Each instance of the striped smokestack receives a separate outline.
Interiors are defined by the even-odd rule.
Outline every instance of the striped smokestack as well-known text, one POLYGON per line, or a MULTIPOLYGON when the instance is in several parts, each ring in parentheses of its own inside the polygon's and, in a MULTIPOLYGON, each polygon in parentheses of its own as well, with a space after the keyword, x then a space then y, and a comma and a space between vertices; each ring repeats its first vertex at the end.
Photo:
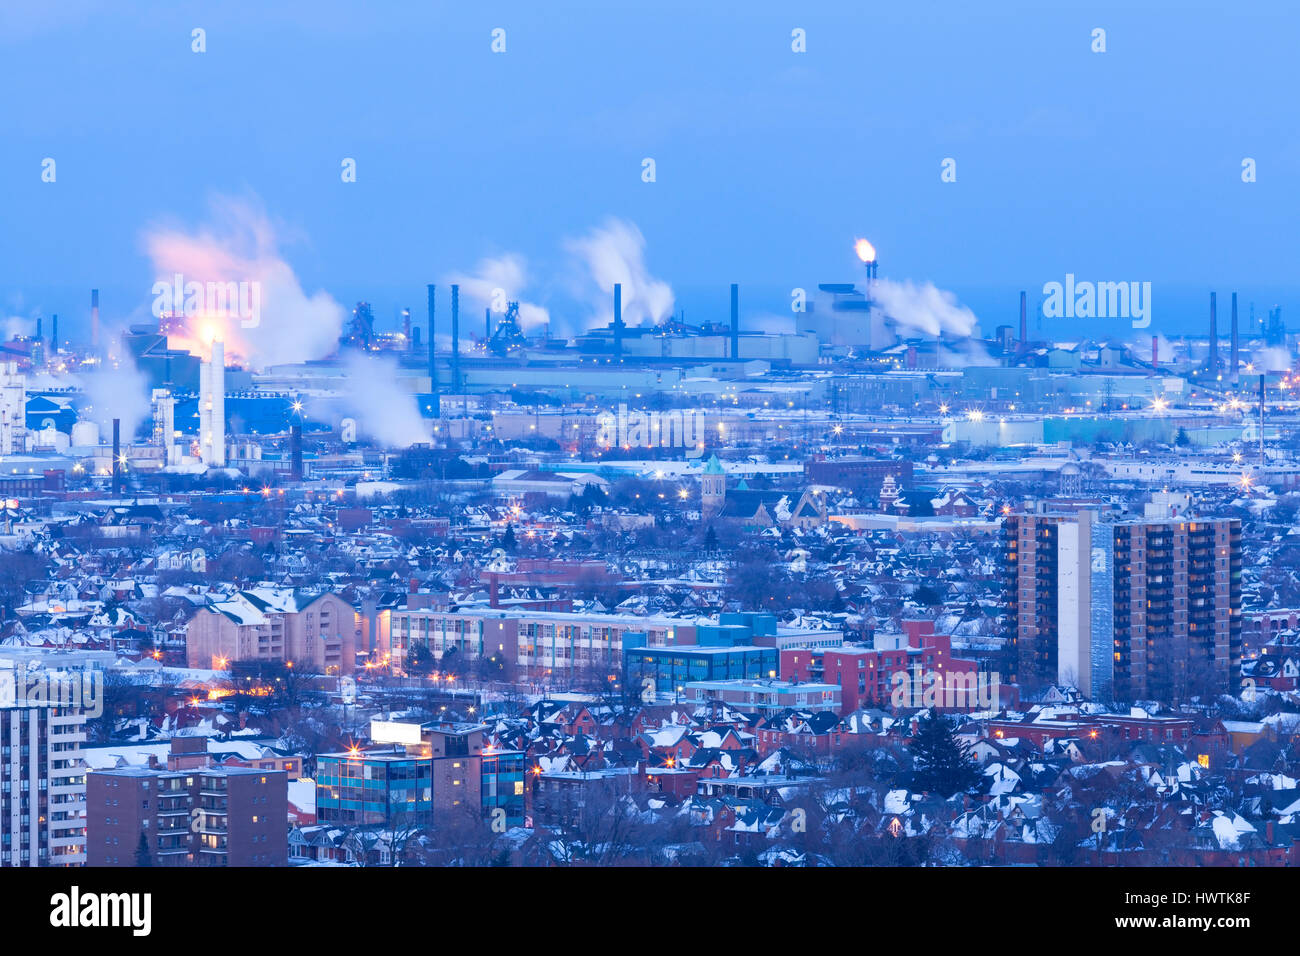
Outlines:
POLYGON ((1019 337, 1019 351, 1023 352, 1026 348, 1027 342, 1027 292, 1022 290, 1020 293, 1020 314, 1019 337))
POLYGON ((615 357, 621 358, 623 346, 623 332, 621 283, 614 283, 614 316, 613 327, 615 357))
POLYGON ((1230 381, 1235 387, 1239 380, 1239 334, 1237 300, 1237 293, 1233 292, 1231 298, 1231 322, 1230 355, 1230 381))
POLYGON ((1209 353, 1207 359, 1208 372, 1212 375, 1217 374, 1219 367, 1217 328, 1217 316, 1216 293, 1210 292, 1210 299, 1209 353))
POLYGON ((435 417, 440 416, 440 402, 437 381, 435 349, 436 338, 435 317, 435 303, 436 285, 428 283, 427 290, 428 335, 427 350, 428 374, 430 379, 431 405, 431 411, 435 417))
POLYGON ((451 379, 453 392, 460 388, 459 343, 459 287, 456 283, 450 287, 452 292, 451 307, 451 336, 452 358, 452 374, 451 379))
POLYGON ((738 284, 732 283, 730 287, 731 349, 731 357, 734 361, 739 358, 739 351, 738 347, 739 337, 738 294, 738 284))

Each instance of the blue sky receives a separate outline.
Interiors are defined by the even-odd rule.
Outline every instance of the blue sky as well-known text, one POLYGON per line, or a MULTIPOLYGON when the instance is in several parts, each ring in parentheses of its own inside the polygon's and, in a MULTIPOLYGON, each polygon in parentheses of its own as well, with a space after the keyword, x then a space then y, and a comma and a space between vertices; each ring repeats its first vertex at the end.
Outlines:
POLYGON ((0 313, 60 315, 70 333, 85 316, 88 288, 103 289, 105 318, 147 314, 154 275, 142 238, 156 224, 198 229, 223 196, 252 197, 276 224, 282 251, 308 292, 323 288, 345 305, 366 297, 385 323, 405 304, 423 318, 423 284, 503 252, 526 256, 532 281, 527 295, 561 312, 569 308, 564 241, 615 215, 642 229, 649 271, 670 283, 690 319, 726 314, 728 282, 742 282, 742 314, 788 313, 790 288, 858 276, 850 242, 863 234, 878 246, 882 275, 936 283, 975 309, 986 332, 1015 315, 1017 291, 1075 274, 1082 279, 1152 281, 1156 332, 1201 326, 1211 288, 1265 308, 1277 301, 1292 324, 1300 323, 1296 275, 1300 156, 1293 44, 1300 31, 1300 4, 1277 2, 847 2, 583 3, 279 2, 145 3, 62 0, 55 10, 9 2, 0 14, 0 222, 0 313), (357 159, 358 182, 340 182, 341 158, 357 159), (57 183, 40 182, 42 158, 56 158, 57 183), (1241 183, 1242 158, 1257 160, 1258 182, 1241 183), (957 160, 957 183, 939 181, 943 158, 957 160), (807 30, 807 53, 791 52, 791 29, 807 30), (192 28, 206 30, 207 53, 190 52, 192 28), (1093 28, 1107 30, 1107 53, 1090 51, 1093 28), (506 29, 506 54, 489 49, 494 27, 506 29), (656 160, 657 182, 641 182, 642 158, 656 160))

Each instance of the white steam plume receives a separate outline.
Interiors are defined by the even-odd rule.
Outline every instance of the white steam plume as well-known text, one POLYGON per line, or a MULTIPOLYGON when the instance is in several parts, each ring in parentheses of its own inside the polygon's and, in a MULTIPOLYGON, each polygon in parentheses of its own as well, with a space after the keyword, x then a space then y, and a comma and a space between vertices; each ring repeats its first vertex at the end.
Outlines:
POLYGON ((661 322, 673 312, 674 296, 669 284, 650 275, 644 262, 645 238, 635 224, 610 217, 603 224, 580 238, 566 240, 564 247, 584 264, 598 291, 591 300, 596 313, 595 324, 604 326, 613 320, 613 285, 621 284, 623 322, 629 326, 661 322))
POLYGON ((1294 359, 1293 355, 1285 348, 1278 346, 1254 350, 1251 356, 1252 362, 1257 372, 1277 372, 1291 369, 1294 359))
POLYGON ((345 310, 324 290, 307 295, 292 269, 279 252, 276 230, 266 215, 253 202, 228 198, 214 200, 212 221, 193 232, 160 226, 148 230, 144 241, 158 281, 171 282, 177 273, 187 282, 259 282, 260 314, 252 328, 238 316, 187 316, 186 334, 172 337, 172 344, 206 356, 213 332, 224 338, 227 355, 239 356, 255 368, 319 358, 334 353, 345 318, 345 310))
POLYGON ((113 418, 121 419, 121 434, 124 442, 132 440, 140 426, 152 416, 148 379, 135 365, 128 354, 115 360, 106 361, 94 371, 78 372, 73 378, 87 400, 81 409, 81 418, 98 423, 102 435, 110 436, 113 418))
POLYGON ((992 356, 984 346, 974 339, 967 339, 950 348, 941 346, 938 350, 937 357, 938 363, 941 367, 952 368, 979 367, 996 367, 1002 363, 992 356))
POLYGON ((415 394, 398 385, 398 365, 397 360, 346 349, 341 366, 347 378, 347 386, 342 397, 342 404, 349 414, 357 419, 361 432, 379 444, 391 448, 404 448, 416 443, 429 442, 432 436, 432 423, 421 416, 415 394))
POLYGON ((929 283, 918 285, 908 281, 899 282, 887 279, 879 279, 874 282, 871 291, 872 296, 886 314, 905 330, 913 330, 933 337, 943 333, 958 337, 969 337, 974 330, 977 320, 973 312, 968 308, 959 304, 954 294, 940 289, 929 283))
POLYGON ((521 294, 528 286, 526 262, 520 255, 506 254, 500 257, 481 259, 472 274, 460 273, 447 278, 445 282, 459 284, 463 308, 467 303, 475 308, 469 316, 470 326, 465 326, 466 312, 462 307, 461 328, 480 328, 476 320, 485 308, 491 308, 497 316, 503 315, 509 301, 519 301, 519 321, 522 330, 526 332, 550 322, 549 311, 541 305, 523 300, 521 294))
POLYGON ((16 316, 10 316, 0 321, 0 333, 5 341, 9 341, 19 336, 28 336, 34 334, 35 326, 35 320, 16 316))

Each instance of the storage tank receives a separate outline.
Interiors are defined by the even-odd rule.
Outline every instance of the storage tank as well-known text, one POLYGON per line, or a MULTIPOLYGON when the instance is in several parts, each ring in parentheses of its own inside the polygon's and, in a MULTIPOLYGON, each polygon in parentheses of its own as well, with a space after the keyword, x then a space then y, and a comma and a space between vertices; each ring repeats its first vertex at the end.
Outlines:
POLYGON ((92 421, 80 421, 73 424, 71 432, 71 444, 75 447, 97 446, 100 442, 100 430, 98 424, 92 421))

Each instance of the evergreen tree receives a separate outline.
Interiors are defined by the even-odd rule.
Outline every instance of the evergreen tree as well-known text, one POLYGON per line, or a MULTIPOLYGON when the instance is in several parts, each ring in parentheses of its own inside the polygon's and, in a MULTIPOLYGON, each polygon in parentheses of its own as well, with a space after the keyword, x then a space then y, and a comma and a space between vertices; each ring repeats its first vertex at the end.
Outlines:
POLYGON ((938 607, 944 604, 944 596, 939 587, 931 584, 923 584, 916 587, 911 596, 912 600, 925 607, 938 607))
POLYGON ((412 676, 423 677, 428 675, 434 668, 436 661, 427 644, 423 643, 412 643, 409 649, 404 664, 404 670, 412 676))
POLYGON ((135 867, 149 867, 153 866, 148 840, 145 833, 141 831, 136 853, 135 867))
POLYGON ((718 548, 718 537, 713 526, 710 525, 704 538, 703 547, 706 552, 715 552, 718 548))
POLYGON ((513 529, 513 523, 507 526, 502 541, 502 547, 508 552, 514 552, 516 548, 516 538, 513 529))
POLYGON ((919 721, 916 732, 909 744, 916 766, 916 786, 921 790, 935 792, 947 798, 958 792, 970 791, 979 781, 980 774, 967 746, 957 740, 952 726, 945 716, 932 711, 919 721))

